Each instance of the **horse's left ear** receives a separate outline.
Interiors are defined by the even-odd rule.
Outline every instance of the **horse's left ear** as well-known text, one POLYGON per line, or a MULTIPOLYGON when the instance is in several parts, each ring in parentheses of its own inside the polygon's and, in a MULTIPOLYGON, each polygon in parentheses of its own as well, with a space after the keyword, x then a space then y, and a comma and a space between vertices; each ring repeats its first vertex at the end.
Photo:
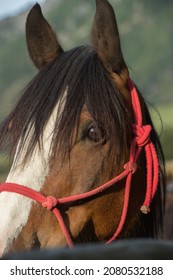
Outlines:
POLYGON ((54 32, 49 24, 43 16, 42 13, 41 9, 39 4, 35 4, 34 6, 29 13, 26 22, 26 38, 28 49, 30 56, 37 68, 41 69, 42 68, 49 63, 59 56, 59 54, 63 52, 63 51, 57 40, 56 36, 54 32))
POLYGON ((96 11, 93 25, 92 34, 92 40, 94 48, 96 51, 104 66, 108 71, 110 73, 116 78, 116 76, 119 83, 123 86, 127 82, 128 76, 128 72, 126 64, 124 60, 121 48, 119 34, 115 14, 113 8, 107 0, 96 0, 96 11))

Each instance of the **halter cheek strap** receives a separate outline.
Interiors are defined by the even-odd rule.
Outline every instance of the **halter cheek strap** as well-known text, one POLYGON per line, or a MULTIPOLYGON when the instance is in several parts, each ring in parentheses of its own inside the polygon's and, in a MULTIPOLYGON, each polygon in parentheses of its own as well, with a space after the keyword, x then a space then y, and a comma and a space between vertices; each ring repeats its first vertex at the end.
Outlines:
POLYGON ((155 147, 150 138, 151 126, 149 125, 143 125, 142 120, 142 115, 141 108, 137 91, 132 81, 129 78, 128 84, 129 90, 131 94, 132 105, 134 113, 134 123, 132 129, 133 129, 134 137, 131 144, 129 162, 124 165, 124 170, 122 173, 111 180, 100 186, 95 189, 85 193, 67 197, 58 199, 52 196, 47 197, 36 191, 28 187, 12 183, 7 182, 0 185, 0 192, 10 192, 19 194, 27 197, 41 204, 45 208, 52 211, 55 215, 58 221, 66 240, 69 247, 73 249, 74 243, 73 245, 72 237, 64 221, 62 214, 61 215, 63 206, 71 205, 76 206, 85 202, 87 198, 93 198, 98 194, 103 195, 104 191, 108 189, 113 185, 125 178, 126 177, 124 202, 121 217, 117 228, 114 234, 105 244, 109 244, 117 238, 121 232, 125 223, 127 214, 130 194, 132 175, 136 172, 137 168, 137 160, 143 148, 145 150, 146 160, 146 168, 147 172, 146 177, 146 193, 145 198, 140 210, 145 214, 148 214, 150 211, 150 205, 155 194, 157 189, 158 184, 159 172, 159 162, 155 147))

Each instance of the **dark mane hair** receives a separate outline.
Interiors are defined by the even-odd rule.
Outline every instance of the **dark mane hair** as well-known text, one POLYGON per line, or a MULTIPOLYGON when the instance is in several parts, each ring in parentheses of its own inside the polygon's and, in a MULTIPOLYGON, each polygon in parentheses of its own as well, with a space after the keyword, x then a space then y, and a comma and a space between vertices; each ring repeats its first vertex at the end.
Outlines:
POLYGON ((30 142, 26 151, 25 162, 30 157, 37 143, 41 146, 41 141, 44 128, 57 102, 61 102, 65 91, 68 88, 64 109, 60 116, 58 113, 55 125, 52 147, 58 146, 60 151, 66 153, 70 150, 73 132, 75 127, 78 123, 81 111, 84 105, 86 105, 94 121, 98 123, 105 130, 107 139, 112 143, 111 148, 115 147, 114 142, 116 138, 117 152, 122 151, 116 156, 121 156, 123 150, 127 148, 127 140, 131 125, 128 116, 128 112, 124 105, 123 98, 100 61, 91 46, 82 46, 63 53, 59 58, 39 72, 22 93, 15 107, 0 127, 0 143, 8 144, 14 150, 20 138, 20 151, 30 133, 30 142))
MULTIPOLYGON (((82 46, 63 53, 55 60, 42 69, 28 85, 22 93, 17 103, 12 111, 7 117, 0 127, 0 147, 6 146, 14 152, 20 139, 19 154, 29 135, 30 140, 26 150, 23 165, 28 159, 38 143, 41 150, 43 132, 54 108, 58 102, 63 102, 64 93, 67 90, 64 107, 62 112, 58 111, 52 139, 52 148, 61 151, 64 155, 69 153, 72 143, 72 137, 74 133, 74 129, 78 124, 82 108, 86 105, 94 121, 98 123, 105 131, 106 137, 110 142, 110 150, 114 149, 116 154, 117 162, 120 162, 124 153, 130 145, 131 139, 131 128, 132 122, 125 104, 123 95, 119 93, 118 89, 91 46, 82 46)), ((157 149, 161 164, 159 188, 156 196, 153 202, 156 206, 150 215, 146 218, 141 214, 141 223, 145 224, 143 228, 139 224, 139 230, 135 229, 137 236, 153 237, 157 235, 157 230, 161 225, 163 219, 164 199, 164 159, 163 154, 157 133, 153 130, 151 137, 157 149)), ((141 101, 144 105, 144 112, 147 123, 153 125, 147 108, 144 101, 141 96, 141 101)))

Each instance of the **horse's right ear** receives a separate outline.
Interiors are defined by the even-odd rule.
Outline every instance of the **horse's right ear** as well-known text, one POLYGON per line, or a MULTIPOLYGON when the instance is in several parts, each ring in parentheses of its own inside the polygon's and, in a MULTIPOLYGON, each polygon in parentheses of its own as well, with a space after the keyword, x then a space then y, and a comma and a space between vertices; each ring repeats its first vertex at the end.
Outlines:
POLYGON ((108 71, 112 76, 113 74, 114 79, 118 81, 119 86, 123 86, 127 83, 128 77, 128 70, 122 53, 118 28, 114 11, 108 0, 96 0, 96 11, 92 31, 92 40, 94 48, 98 56, 102 62, 104 66, 108 71))
POLYGON ((30 56, 36 67, 40 69, 42 68, 49 63, 59 56, 59 54, 63 52, 63 51, 57 40, 56 36, 54 32, 51 27, 43 16, 41 9, 39 4, 35 4, 29 13, 26 22, 26 37, 27 45, 30 56))

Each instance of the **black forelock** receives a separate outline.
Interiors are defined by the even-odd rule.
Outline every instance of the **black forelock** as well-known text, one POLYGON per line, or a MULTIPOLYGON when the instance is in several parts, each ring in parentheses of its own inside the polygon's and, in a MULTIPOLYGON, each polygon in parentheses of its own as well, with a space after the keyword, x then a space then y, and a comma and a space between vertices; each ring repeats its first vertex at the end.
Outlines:
POLYGON ((127 144, 127 138, 131 125, 131 121, 128 117, 128 112, 124 104, 123 97, 120 93, 91 46, 83 46, 71 50, 64 53, 58 58, 39 72, 24 90, 19 98, 17 103, 12 111, 0 127, 0 142, 8 143, 14 150, 20 138, 20 145, 21 149, 29 133, 29 128, 33 128, 30 137, 30 141, 26 153, 25 159, 31 156, 33 149, 39 143, 41 146, 41 141, 45 125, 46 125, 54 108, 67 89, 66 102, 61 116, 58 116, 55 125, 52 147, 60 147, 61 151, 66 152, 70 150, 72 137, 75 127, 78 123, 82 108, 85 103, 94 121, 104 128, 108 140, 110 140, 110 144, 114 147, 116 143, 117 156, 122 154, 124 149, 127 144))

